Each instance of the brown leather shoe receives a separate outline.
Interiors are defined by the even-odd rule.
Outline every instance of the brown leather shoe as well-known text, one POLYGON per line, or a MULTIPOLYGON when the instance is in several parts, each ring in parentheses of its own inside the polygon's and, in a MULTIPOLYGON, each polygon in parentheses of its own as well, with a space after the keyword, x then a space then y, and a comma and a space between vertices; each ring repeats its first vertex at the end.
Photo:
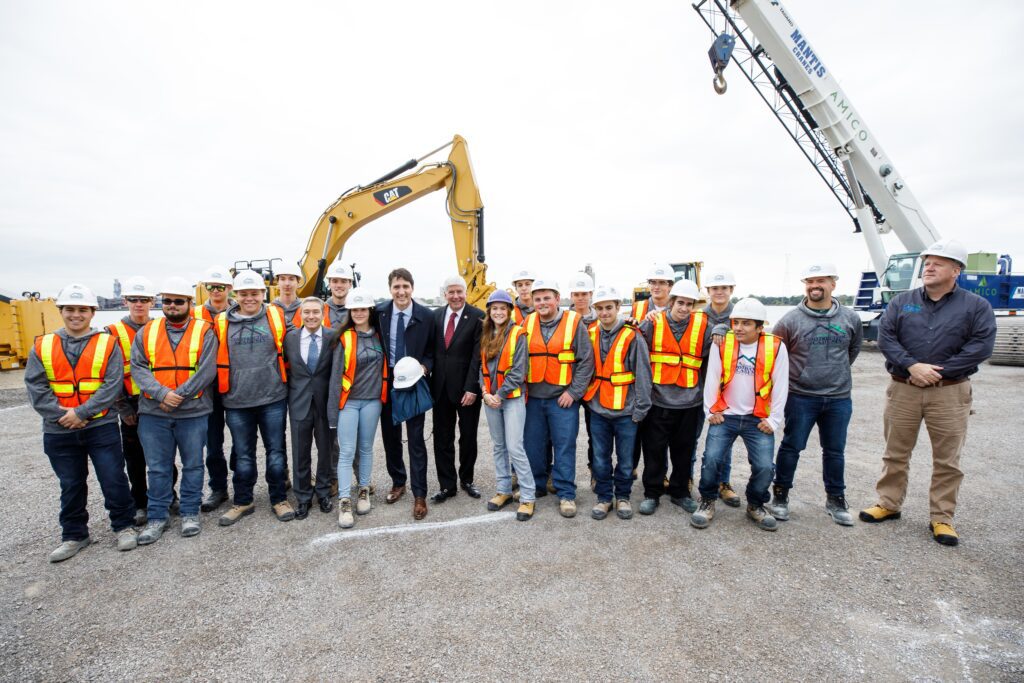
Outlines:
POLYGON ((403 484, 403 486, 396 486, 392 488, 386 497, 386 503, 392 504, 398 501, 405 493, 406 488, 403 484))
POLYGON ((414 519, 418 521, 423 519, 427 516, 428 510, 425 497, 416 497, 414 502, 413 515, 414 519))

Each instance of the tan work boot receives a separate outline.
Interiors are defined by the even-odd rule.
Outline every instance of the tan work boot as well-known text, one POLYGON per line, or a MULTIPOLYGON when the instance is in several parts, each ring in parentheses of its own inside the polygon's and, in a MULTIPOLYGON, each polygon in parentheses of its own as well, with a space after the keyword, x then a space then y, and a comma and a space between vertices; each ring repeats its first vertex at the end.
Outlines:
POLYGON ((509 494, 499 493, 487 502, 487 510, 492 511, 497 511, 505 507, 513 501, 513 496, 509 494))
POLYGON ((556 489, 553 483, 553 478, 549 474, 546 484, 546 489, 549 494, 556 494, 556 489))
POLYGON ((869 523, 879 523, 891 519, 898 519, 902 516, 900 511, 891 510, 877 504, 859 512, 859 517, 861 521, 869 523))
POLYGON ((631 519, 633 515, 633 511, 629 499, 617 499, 615 506, 617 516, 621 519, 626 520, 631 519))
POLYGON ((283 522, 292 521, 295 517, 295 511, 287 500, 274 505, 273 506, 273 511, 278 520, 283 522))
POLYGON ((559 510, 561 515, 566 518, 570 518, 575 517, 577 510, 576 504, 574 500, 562 499, 559 504, 559 510))
POLYGON ((943 545, 950 546, 954 546, 958 545, 959 538, 957 533, 952 525, 948 523, 931 521, 930 527, 935 541, 943 545))
POLYGON ((244 516, 250 515, 254 512, 255 506, 253 502, 247 505, 234 505, 220 517, 218 522, 220 526, 228 526, 232 525, 238 521, 244 516))
POLYGON ((723 503, 731 507, 739 507, 741 503, 740 496, 734 491, 729 482, 720 483, 719 490, 719 496, 723 503))
POLYGON ((371 511, 372 507, 370 499, 370 492, 369 487, 360 487, 356 504, 356 514, 361 515, 367 514, 371 511))
POLYGON ((344 498, 339 501, 338 509, 339 509, 338 523, 340 528, 353 528, 355 521, 353 514, 351 499, 349 498, 344 498))
POLYGON ((591 517, 596 520, 601 520, 605 519, 612 508, 612 503, 609 501, 598 501, 591 510, 591 517))
POLYGON ((518 508, 516 516, 517 521, 528 521, 534 515, 535 507, 535 503, 531 501, 532 502, 521 502, 518 508))

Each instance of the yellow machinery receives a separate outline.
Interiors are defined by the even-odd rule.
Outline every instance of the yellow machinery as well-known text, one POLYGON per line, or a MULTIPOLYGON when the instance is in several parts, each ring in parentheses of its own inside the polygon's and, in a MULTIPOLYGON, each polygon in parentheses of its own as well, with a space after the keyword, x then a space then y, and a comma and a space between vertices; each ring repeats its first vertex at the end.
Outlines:
MULTIPOLYGON (((677 282, 682 279, 688 279, 692 281, 700 288, 701 286, 701 271, 704 263, 700 261, 692 262, 670 263, 675 273, 675 281, 677 282)), ((633 302, 641 301, 650 298, 650 292, 646 284, 642 284, 635 287, 633 291, 633 302)))
POLYGON ((0 370, 16 369, 24 366, 36 337, 60 328, 63 323, 53 299, 41 299, 34 297, 23 299, 11 299, 0 295, 0 370))

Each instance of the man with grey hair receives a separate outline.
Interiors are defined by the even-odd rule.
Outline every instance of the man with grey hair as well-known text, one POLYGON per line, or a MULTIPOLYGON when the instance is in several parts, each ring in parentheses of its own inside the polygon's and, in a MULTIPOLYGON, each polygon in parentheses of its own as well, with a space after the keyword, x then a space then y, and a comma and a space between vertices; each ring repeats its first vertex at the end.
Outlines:
POLYGON ((466 303, 466 287, 463 278, 456 275, 445 280, 442 290, 448 306, 434 310, 435 338, 435 362, 431 380, 433 399, 433 445, 439 490, 431 499, 433 503, 441 503, 457 494, 457 483, 473 498, 480 498, 480 493, 474 483, 474 470, 477 457, 477 432, 481 405, 479 401, 480 341, 484 312, 466 303), (455 464, 455 443, 456 421, 459 433, 459 465, 457 471, 455 464))

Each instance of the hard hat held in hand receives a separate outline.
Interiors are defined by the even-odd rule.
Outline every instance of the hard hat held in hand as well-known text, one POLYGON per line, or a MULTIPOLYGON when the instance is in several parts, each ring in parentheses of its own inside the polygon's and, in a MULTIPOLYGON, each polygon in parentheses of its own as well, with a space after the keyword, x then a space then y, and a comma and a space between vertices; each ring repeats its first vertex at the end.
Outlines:
POLYGON ((221 266, 214 265, 206 269, 201 282, 205 284, 217 284, 229 286, 233 285, 231 278, 229 269, 221 266))
POLYGON ((233 284, 233 288, 236 292, 244 290, 257 290, 266 291, 266 286, 263 277, 258 273, 252 270, 243 270, 238 273, 235 278, 233 284))
POLYGON ((325 279, 329 280, 333 278, 344 279, 352 281, 354 278, 351 268, 343 263, 336 261, 329 266, 325 275, 325 279))
POLYGON ((675 272, 671 265, 664 263, 655 263, 647 270, 646 280, 662 280, 671 282, 675 282, 675 272))
POLYGON ((768 314, 765 305, 755 298, 745 298, 735 304, 730 315, 730 319, 745 319, 766 322, 768 314))
POLYGON ((957 240, 948 238, 940 240, 932 245, 927 249, 921 252, 921 257, 932 255, 947 258, 958 262, 962 268, 967 268, 967 251, 963 244, 957 240))
POLYGON ((173 276, 163 280, 160 291, 161 296, 165 297, 169 295, 180 296, 190 298, 194 298, 194 289, 190 283, 183 278, 173 276))
POLYGON ((355 287, 347 295, 345 305, 349 310, 367 308, 365 309, 375 308, 375 300, 368 288, 360 287, 355 287))
POLYGON ((588 293, 594 291, 594 284, 589 274, 582 272, 578 272, 571 278, 569 290, 570 294, 575 293, 588 293))
POLYGON ((141 276, 133 276, 126 280, 122 293, 123 297, 132 297, 155 298, 156 295, 155 288, 151 280, 141 276))
POLYGON ((809 265, 802 271, 800 279, 804 281, 811 278, 822 277, 831 277, 838 280, 838 273, 835 265, 827 262, 817 262, 809 265))
POLYGON ((718 270, 714 271, 710 271, 704 279, 705 288, 716 286, 736 286, 735 278, 732 272, 727 270, 718 270))
POLYGON ((397 361, 394 367, 394 389, 405 389, 413 386, 424 376, 423 369, 419 361, 412 357, 406 356, 397 361))
POLYGON ((274 269, 274 276, 289 275, 294 276, 301 282, 304 277, 302 272, 297 263, 290 263, 286 262, 274 269))
POLYGON ((98 301, 94 292, 89 288, 81 284, 73 283, 64 287, 59 293, 56 302, 56 306, 83 306, 87 307, 98 308, 98 301))
POLYGON ((622 298, 618 291, 614 287, 602 285, 598 285, 595 290, 592 299, 592 304, 597 305, 595 304, 612 301, 621 303, 622 298))
POLYGON ((684 278, 675 283, 670 290, 670 297, 678 297, 690 299, 696 301, 701 297, 700 292, 696 284, 692 281, 684 278))

